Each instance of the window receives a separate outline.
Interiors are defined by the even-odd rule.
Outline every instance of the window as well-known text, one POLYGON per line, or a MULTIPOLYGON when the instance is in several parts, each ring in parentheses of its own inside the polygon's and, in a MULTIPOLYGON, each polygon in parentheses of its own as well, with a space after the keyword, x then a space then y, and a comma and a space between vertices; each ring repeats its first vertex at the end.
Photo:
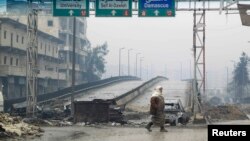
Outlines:
POLYGON ((47 23, 48 27, 52 27, 53 25, 53 20, 48 20, 47 23))
POLYGON ((24 37, 22 37, 22 45, 24 42, 24 37))
POLYGON ((42 51, 42 41, 40 44, 40 48, 42 51))
POLYGON ((10 39, 11 47, 13 47, 13 33, 11 33, 10 39))
POLYGON ((10 65, 13 65, 13 58, 11 56, 10 61, 10 65))
POLYGON ((7 64, 7 56, 4 56, 4 64, 7 64))
POLYGON ((18 44, 19 37, 20 36, 16 35, 16 41, 18 44))
POLYGON ((16 59, 16 66, 18 66, 18 59, 16 59))
POLYGON ((50 44, 48 47, 49 53, 50 51, 50 44))
POLYGON ((45 53, 46 55, 46 51, 47 47, 45 43, 45 45, 45 53))
POLYGON ((7 35, 7 31, 4 31, 4 39, 6 39, 7 35))

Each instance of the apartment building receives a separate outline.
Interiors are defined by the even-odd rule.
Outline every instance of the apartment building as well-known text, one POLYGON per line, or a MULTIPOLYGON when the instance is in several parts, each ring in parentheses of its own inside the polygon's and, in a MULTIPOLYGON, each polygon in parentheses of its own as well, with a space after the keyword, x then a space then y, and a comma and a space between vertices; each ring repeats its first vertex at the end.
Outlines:
MULTIPOLYGON (((26 60, 27 36, 27 26, 24 24, 12 19, 8 18, 0 18, 0 84, 3 94, 6 99, 10 99, 20 97, 24 97, 26 94, 26 60)), ((65 63, 59 56, 59 49, 64 43, 63 41, 56 37, 41 31, 38 31, 38 61, 40 73, 38 75, 38 94, 41 94, 50 92, 55 91, 62 87, 65 87, 67 83, 65 73, 60 72, 61 68, 65 67, 65 63)))

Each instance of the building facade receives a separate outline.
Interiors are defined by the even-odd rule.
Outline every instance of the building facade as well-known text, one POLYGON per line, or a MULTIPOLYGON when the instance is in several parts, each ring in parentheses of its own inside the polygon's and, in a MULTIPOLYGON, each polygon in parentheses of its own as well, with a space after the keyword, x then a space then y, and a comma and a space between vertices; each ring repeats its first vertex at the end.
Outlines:
MULTIPOLYGON (((86 18, 76 18, 76 28, 75 41, 76 51, 75 49, 76 55, 76 59, 75 72, 76 80, 75 84, 79 84, 86 83, 86 66, 85 62, 87 54, 87 50, 90 46, 90 44, 86 36, 86 30, 87 26, 86 23, 86 18)), ((71 78, 72 72, 72 64, 73 58, 72 60, 73 52, 73 47, 72 49, 73 43, 73 18, 60 18, 59 21, 60 21, 59 38, 64 41, 64 46, 59 50, 60 56, 62 56, 65 62, 66 62, 66 66, 64 70, 61 71, 66 74, 67 84, 69 87, 71 84, 72 76, 71 78)))
MULTIPOLYGON (((26 96, 26 61, 27 35, 27 26, 15 20, 8 18, 0 18, 0 84, 3 94, 6 99, 11 99, 26 96)), ((40 74, 39 72, 38 77, 38 94, 48 93, 59 89, 66 86, 66 77, 65 73, 60 73, 60 68, 64 68, 65 64, 59 56, 59 49, 63 45, 63 41, 56 37, 41 31, 38 31, 38 61, 40 74)))
MULTIPOLYGON (((42 0, 43 11, 39 11, 38 22, 38 63, 40 72, 38 75, 38 94, 48 93, 71 85, 72 75, 72 67, 73 23, 73 18, 56 17, 52 17, 51 0, 42 0)), ((7 0, 6 12, 2 13, 0 20, 0 91, 3 91, 5 99, 12 99, 26 96, 26 60, 27 36, 27 18, 28 6, 26 1, 12 0, 7 0)), ((86 36, 87 23, 86 18, 76 18, 76 61, 75 70, 76 80, 75 85, 79 84, 86 83, 86 70, 85 59, 87 55, 87 49, 91 47, 86 36)))
MULTIPOLYGON (((49 14, 45 13, 43 13, 39 15, 38 24, 38 29, 46 33, 61 39, 63 41, 63 45, 59 47, 59 55, 64 62, 64 67, 60 68, 60 73, 65 73, 67 82, 67 87, 71 86, 72 81, 72 70, 73 38, 73 17, 54 17, 49 14)), ((79 84, 86 83, 86 66, 85 62, 88 48, 90 48, 90 44, 86 36, 87 24, 86 18, 81 17, 77 17, 79 18, 76 18, 76 36, 75 41, 76 51, 75 77, 76 75, 75 84, 79 84)), ((17 19, 21 22, 26 23, 27 22, 27 16, 19 16, 14 18, 17 19)))

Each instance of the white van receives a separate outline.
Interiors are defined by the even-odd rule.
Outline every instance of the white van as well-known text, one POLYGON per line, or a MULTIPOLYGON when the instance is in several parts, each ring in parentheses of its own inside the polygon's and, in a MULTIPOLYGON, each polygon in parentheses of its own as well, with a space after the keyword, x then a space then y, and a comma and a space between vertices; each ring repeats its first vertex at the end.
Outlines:
POLYGON ((0 93, 0 112, 4 111, 3 110, 3 104, 4 100, 3 102, 3 96, 1 90, 0 93))

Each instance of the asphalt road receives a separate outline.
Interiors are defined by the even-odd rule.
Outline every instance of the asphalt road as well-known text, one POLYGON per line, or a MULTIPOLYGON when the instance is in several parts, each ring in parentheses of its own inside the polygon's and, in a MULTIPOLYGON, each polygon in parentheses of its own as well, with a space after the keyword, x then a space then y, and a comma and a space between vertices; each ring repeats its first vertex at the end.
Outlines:
POLYGON ((39 138, 29 139, 25 139, 28 141, 72 141, 70 140, 79 141, 207 141, 207 129, 202 127, 196 128, 187 128, 167 127, 167 128, 169 132, 165 133, 166 132, 159 132, 159 128, 153 128, 152 132, 145 131, 147 130, 143 128, 123 127, 84 127, 74 126, 72 127, 48 127, 44 128, 45 132, 43 136, 39 138))
POLYGON ((165 99, 179 99, 181 100, 184 107, 186 107, 187 102, 187 96, 189 85, 190 84, 186 81, 174 81, 168 80, 166 81, 162 81, 147 89, 143 94, 139 96, 128 104, 127 103, 126 108, 134 111, 141 112, 148 112, 150 104, 149 102, 152 94, 156 86, 161 85, 163 88, 163 95, 165 99))
POLYGON ((93 90, 87 91, 89 92, 84 93, 76 98, 79 101, 92 101, 94 99, 111 99, 119 96, 120 95, 125 93, 140 85, 146 81, 126 81, 124 82, 118 82, 114 84, 110 85, 100 88, 93 90))

